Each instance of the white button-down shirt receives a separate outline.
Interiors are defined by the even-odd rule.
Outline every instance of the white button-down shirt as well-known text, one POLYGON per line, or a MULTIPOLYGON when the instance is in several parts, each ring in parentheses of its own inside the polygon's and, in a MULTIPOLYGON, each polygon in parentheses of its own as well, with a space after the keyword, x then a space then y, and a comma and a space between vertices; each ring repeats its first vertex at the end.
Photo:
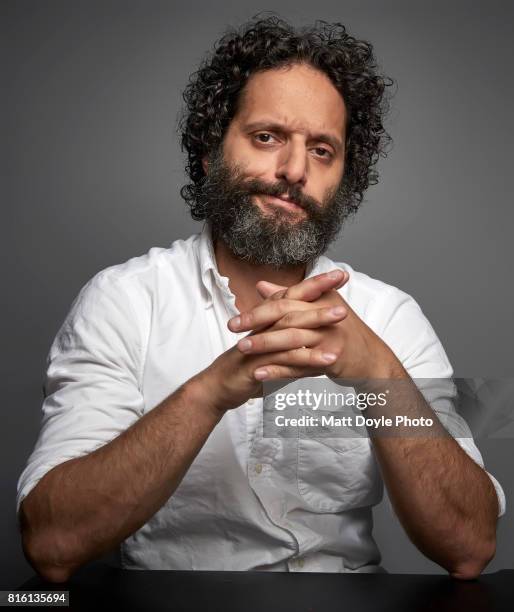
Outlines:
MULTIPOLYGON (((224 414, 173 495, 147 523, 121 544, 121 565, 128 569, 266 570, 281 571, 354 572, 380 571, 380 554, 372 535, 372 507, 381 501, 384 488, 369 438, 328 440, 278 439, 262 437, 262 399, 256 399, 224 414)), ((82 456, 109 442, 245 335, 232 333, 227 327, 227 320, 238 313, 227 279, 218 273, 209 230, 207 225, 201 233, 173 243, 170 248, 152 248, 147 254, 101 271, 82 288, 49 351, 42 425, 36 445, 18 482, 17 506, 48 470, 69 459, 82 456)), ((364 322, 390 346, 412 378, 448 378, 454 373, 435 332, 415 301, 406 293, 322 256, 308 270, 308 277, 339 267, 350 272, 350 281, 339 291, 364 322)), ((482 456, 471 438, 458 438, 458 442, 475 461, 483 466, 482 456)), ((499 483, 490 475, 499 499, 500 515, 505 512, 505 497, 499 483)))

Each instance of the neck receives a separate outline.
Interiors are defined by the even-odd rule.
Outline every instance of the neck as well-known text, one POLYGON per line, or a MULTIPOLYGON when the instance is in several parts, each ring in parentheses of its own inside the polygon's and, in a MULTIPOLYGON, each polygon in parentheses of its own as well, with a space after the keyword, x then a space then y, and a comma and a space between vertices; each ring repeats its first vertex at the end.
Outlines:
POLYGON ((228 277, 230 288, 235 297, 236 306, 240 312, 247 311, 264 301, 256 289, 256 283, 262 280, 288 287, 297 283, 304 279, 306 268, 305 264, 278 269, 265 265, 257 265, 238 259, 228 248, 223 241, 217 240, 214 245, 214 249, 218 270, 221 275, 228 277))

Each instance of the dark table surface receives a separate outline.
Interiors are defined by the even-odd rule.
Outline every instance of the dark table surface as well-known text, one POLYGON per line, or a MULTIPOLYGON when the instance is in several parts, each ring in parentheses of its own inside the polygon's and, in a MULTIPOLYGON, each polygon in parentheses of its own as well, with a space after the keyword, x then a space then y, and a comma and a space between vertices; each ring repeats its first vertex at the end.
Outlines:
POLYGON ((191 571, 123 570, 104 564, 97 563, 82 568, 68 582, 59 585, 48 583, 36 576, 21 585, 19 590, 68 590, 70 594, 70 610, 92 611, 99 607, 111 608, 125 612, 138 611, 145 612, 167 610, 193 612, 197 611, 248 612, 319 612, 342 611, 362 612, 373 611, 409 612, 418 611, 514 611, 514 570, 505 570, 480 576, 478 580, 461 582, 442 575, 398 574, 347 574, 191 571))

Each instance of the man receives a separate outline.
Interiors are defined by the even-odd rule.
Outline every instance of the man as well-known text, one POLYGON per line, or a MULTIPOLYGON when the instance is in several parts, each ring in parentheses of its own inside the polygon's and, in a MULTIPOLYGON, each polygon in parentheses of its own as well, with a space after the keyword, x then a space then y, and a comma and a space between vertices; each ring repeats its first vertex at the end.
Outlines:
MULTIPOLYGON (((383 476, 400 522, 419 549, 458 578, 475 578, 494 555, 496 522, 506 507, 501 486, 484 470, 481 455, 471 439, 449 437, 340 440, 330 445, 312 440, 281 440, 262 437, 262 381, 325 375, 334 378, 402 381, 417 414, 435 414, 417 392, 412 378, 450 378, 452 369, 436 334, 411 296, 322 256, 347 217, 356 211, 367 186, 377 178, 373 168, 388 139, 382 124, 387 81, 378 74, 370 45, 348 35, 342 26, 322 23, 299 32, 281 20, 270 18, 252 22, 225 36, 188 85, 182 135, 191 183, 181 190, 195 219, 206 220, 202 233, 100 272, 81 291, 50 349, 41 434, 18 484, 18 507, 24 552, 34 568, 50 581, 64 581, 81 565, 119 546, 123 568, 350 572, 379 571, 380 554, 372 537, 372 506, 381 501, 383 476)), ((397 397, 391 409, 406 408, 397 397)))

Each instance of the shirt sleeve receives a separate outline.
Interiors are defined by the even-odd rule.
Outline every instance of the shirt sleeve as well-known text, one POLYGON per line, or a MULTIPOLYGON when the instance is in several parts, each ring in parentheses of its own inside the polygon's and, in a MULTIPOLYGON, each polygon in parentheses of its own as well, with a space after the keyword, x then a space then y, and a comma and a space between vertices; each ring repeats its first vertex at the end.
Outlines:
POLYGON ((143 414, 144 406, 141 390, 142 342, 139 322, 131 305, 130 295, 119 278, 113 278, 103 272, 99 273, 84 286, 74 301, 64 322, 53 341, 48 355, 41 428, 34 448, 18 481, 16 508, 18 513, 21 502, 48 471, 67 460, 88 454, 115 438, 143 414))
POLYGON ((471 431, 463 419, 456 413, 454 405, 455 386, 451 381, 453 370, 445 351, 433 328, 417 303, 412 297, 400 290, 390 286, 376 301, 370 317, 370 326, 386 343, 391 348, 410 376, 418 384, 422 379, 424 385, 431 388, 420 389, 427 399, 441 421, 464 451, 487 473, 497 494, 499 511, 499 517, 505 514, 506 502, 504 491, 495 477, 485 470, 483 458, 473 439, 471 431))

